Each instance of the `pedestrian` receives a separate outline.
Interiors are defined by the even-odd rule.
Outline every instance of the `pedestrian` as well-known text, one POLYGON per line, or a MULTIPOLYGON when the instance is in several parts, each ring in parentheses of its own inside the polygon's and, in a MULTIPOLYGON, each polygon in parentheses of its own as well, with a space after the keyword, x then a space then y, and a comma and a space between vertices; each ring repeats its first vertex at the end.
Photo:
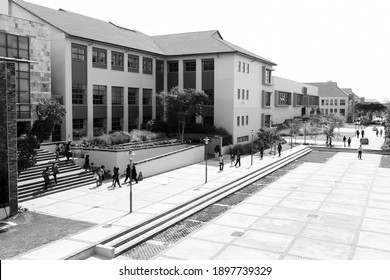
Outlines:
POLYGON ((85 170, 86 173, 88 168, 88 170, 91 170, 90 163, 89 155, 86 155, 85 157, 85 161, 83 167, 85 170))
POLYGON ((114 188, 116 187, 116 183, 118 183, 118 184, 121 189, 121 186, 119 180, 119 169, 118 167, 114 167, 113 172, 113 176, 112 187, 114 188))
POLYGON ((362 153, 363 151, 362 146, 361 144, 357 150, 358 152, 358 159, 362 159, 362 153))
POLYGON ((332 139, 333 138, 329 137, 329 146, 331 149, 332 145, 332 139))
POLYGON ((241 158, 240 153, 238 150, 236 156, 236 161, 235 165, 236 167, 238 163, 239 167, 241 166, 241 158))
POLYGON ((262 160, 264 155, 264 147, 262 144, 260 147, 260 160, 262 160))
POLYGON ((378 128, 376 131, 376 135, 378 138, 379 133, 378 128))
POLYGON ((52 166, 52 174, 55 182, 57 185, 57 174, 59 174, 59 172, 58 167, 56 163, 53 163, 52 166))
POLYGON ((137 173, 136 168, 134 164, 132 167, 132 173, 130 174, 132 174, 131 178, 132 176, 131 180, 135 180, 136 184, 138 184, 138 182, 137 173))
POLYGON ((348 143, 348 147, 352 146, 351 145, 351 138, 349 136, 347 141, 348 143))
POLYGON ((224 165, 224 159, 222 154, 219 154, 219 170, 222 171, 223 171, 224 165))
POLYGON ((215 160, 218 160, 219 158, 220 150, 220 146, 218 145, 216 145, 214 149, 215 156, 215 160))
POLYGON ((279 156, 280 158, 281 155, 282 147, 281 143, 278 143, 278 147, 277 148, 279 156))
POLYGON ((100 186, 100 177, 99 172, 100 168, 94 172, 93 176, 95 180, 96 184, 96 187, 100 186))
POLYGON ((105 177, 105 169, 104 171, 105 167, 104 165, 101 165, 100 169, 101 167, 100 175, 101 173, 101 182, 103 182, 105 177))
POLYGON ((42 177, 44 178, 44 190, 47 190, 50 180, 49 177, 50 170, 49 172, 49 167, 46 167, 42 173, 42 177))
POLYGON ((71 155, 71 153, 70 142, 68 142, 67 144, 66 142, 65 149, 65 155, 67 159, 68 162, 71 155))
POLYGON ((380 137, 382 137, 383 131, 381 128, 380 133, 380 137))
POLYGON ((343 140, 344 147, 346 147, 346 139, 347 141, 346 136, 345 137, 344 135, 343 140))
POLYGON ((102 183, 104 176, 104 171, 102 167, 104 167, 102 166, 100 167, 99 167, 97 171, 99 178, 99 184, 97 185, 101 186, 102 184, 102 183))
POLYGON ((56 155, 55 161, 60 161, 59 158, 60 152, 60 148, 58 143, 57 142, 55 149, 55 157, 56 155))
POLYGON ((364 137, 365 132, 362 128, 361 133, 361 138, 365 138, 364 137))
POLYGON ((232 151, 230 155, 231 167, 235 164, 235 155, 233 151, 232 151))
POLYGON ((356 132, 357 138, 359 138, 360 133, 358 129, 356 132))
POLYGON ((126 176, 124 182, 128 181, 126 180, 129 179, 130 181, 130 175, 131 169, 130 164, 127 164, 126 171, 126 176))

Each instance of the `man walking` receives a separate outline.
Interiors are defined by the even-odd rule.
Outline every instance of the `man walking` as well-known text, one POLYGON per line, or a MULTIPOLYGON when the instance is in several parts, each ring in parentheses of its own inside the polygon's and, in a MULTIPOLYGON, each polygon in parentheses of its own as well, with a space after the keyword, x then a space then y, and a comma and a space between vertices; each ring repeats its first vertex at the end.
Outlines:
POLYGON ((132 167, 132 175, 130 180, 135 180, 136 184, 138 184, 138 182, 137 173, 136 168, 134 164, 132 167))
POLYGON ((219 157, 219 171, 223 171, 224 165, 224 161, 223 156, 220 152, 219 157))
POLYGON ((232 151, 230 155, 231 167, 235 164, 235 155, 233 151, 232 151))
POLYGON ((52 168, 52 174, 55 182, 57 185, 57 174, 59 173, 57 164, 55 163, 53 163, 52 168))
POLYGON ((281 155, 282 147, 281 143, 279 143, 277 148, 279 156, 280 158, 281 155))
POLYGON ((42 176, 44 179, 44 190, 47 190, 50 180, 49 177, 50 170, 49 172, 49 167, 45 167, 47 168, 42 172, 42 176))
POLYGON ((348 147, 352 146, 351 145, 351 138, 349 136, 347 141, 348 143, 348 147))
POLYGON ((357 138, 359 138, 360 132, 358 129, 356 132, 357 138))
POLYGON ((357 150, 358 152, 358 159, 360 159, 361 161, 362 157, 362 153, 363 151, 362 146, 361 144, 357 150))
POLYGON ((361 130, 361 138, 364 138, 365 131, 363 130, 361 130))
POLYGON ((126 176, 124 182, 128 181, 126 180, 129 179, 130 179, 130 173, 131 171, 130 164, 127 164, 126 172, 126 176))
POLYGON ((262 160, 264 155, 264 147, 262 144, 260 147, 260 160, 262 160))
POLYGON ((235 167, 236 165, 236 168, 238 163, 239 167, 241 166, 240 153, 241 152, 237 151, 236 160, 235 167))
POLYGON ((343 141, 344 147, 346 147, 346 136, 344 134, 343 141))

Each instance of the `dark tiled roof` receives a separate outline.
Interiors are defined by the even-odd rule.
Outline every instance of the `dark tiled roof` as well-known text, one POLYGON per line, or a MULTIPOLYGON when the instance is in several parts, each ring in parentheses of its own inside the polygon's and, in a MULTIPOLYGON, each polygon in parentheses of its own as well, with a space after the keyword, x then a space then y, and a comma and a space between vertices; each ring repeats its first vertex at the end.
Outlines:
POLYGON ((355 101, 356 100, 360 100, 360 97, 353 92, 351 88, 345 88, 341 89, 346 93, 348 94, 352 94, 355 101))
POLYGON ((338 87, 336 82, 321 82, 317 83, 305 83, 310 85, 317 86, 318 88, 318 92, 320 97, 348 97, 347 93, 345 93, 342 89, 338 87))
POLYGON ((159 54, 164 54, 156 44, 151 37, 140 32, 119 27, 111 23, 64 10, 56 10, 33 4, 20 0, 13 0, 13 2, 38 17, 44 21, 68 34, 73 36, 93 40, 91 41, 107 42, 116 45, 159 54))

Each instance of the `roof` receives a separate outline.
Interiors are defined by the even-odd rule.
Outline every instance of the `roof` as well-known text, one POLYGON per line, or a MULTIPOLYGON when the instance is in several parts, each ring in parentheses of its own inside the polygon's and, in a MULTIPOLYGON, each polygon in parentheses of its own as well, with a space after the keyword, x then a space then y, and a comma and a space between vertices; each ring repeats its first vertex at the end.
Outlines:
POLYGON ((342 90, 349 95, 350 94, 354 95, 353 96, 354 101, 355 100, 359 100, 360 102, 360 97, 353 92, 351 88, 343 88, 342 90))
POLYGON ((269 65, 276 66, 275 63, 233 44, 224 40, 217 30, 155 36, 149 36, 138 31, 121 27, 110 22, 107 22, 86 16, 61 9, 56 10, 19 0, 11 0, 17 5, 54 27, 69 35, 93 41, 103 42, 138 50, 144 51, 167 56, 219 53, 228 53, 237 52, 263 62, 269 65))
POLYGON ((318 88, 318 91, 319 97, 348 97, 348 94, 344 92, 341 88, 338 87, 336 82, 333 82, 329 81, 327 82, 307 83, 305 83, 311 85, 319 87, 318 88))
POLYGON ((108 22, 89 17, 68 11, 62 10, 56 10, 19 0, 12 0, 15 4, 26 10, 52 26, 72 36, 88 39, 93 41, 106 42, 116 45, 159 54, 163 54, 162 50, 158 47, 151 37, 144 34, 138 31, 123 28, 108 22))
POLYGON ((267 64, 275 66, 275 63, 231 43, 223 39, 219 32, 215 29, 210 31, 193 32, 176 34, 153 36, 154 40, 166 55, 174 56, 172 55, 188 55, 210 53, 228 53, 237 52, 263 62, 267 64))

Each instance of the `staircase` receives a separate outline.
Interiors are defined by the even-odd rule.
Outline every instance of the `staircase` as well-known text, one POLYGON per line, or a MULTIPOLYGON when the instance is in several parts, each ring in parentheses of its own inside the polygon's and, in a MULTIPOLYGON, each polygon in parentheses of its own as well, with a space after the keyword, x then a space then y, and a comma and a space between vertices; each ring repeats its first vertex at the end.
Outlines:
POLYGON ((48 166, 51 172, 52 163, 55 162, 56 155, 46 150, 38 149, 37 152, 37 161, 36 165, 21 172, 18 179, 18 194, 19 202, 27 201, 34 198, 51 194, 95 183, 92 172, 86 172, 71 161, 66 161, 66 157, 60 156, 60 162, 57 162, 59 173, 57 176, 57 184, 55 184, 53 176, 50 174, 50 183, 47 191, 43 190, 44 185, 44 181, 42 177, 42 171, 48 166))

